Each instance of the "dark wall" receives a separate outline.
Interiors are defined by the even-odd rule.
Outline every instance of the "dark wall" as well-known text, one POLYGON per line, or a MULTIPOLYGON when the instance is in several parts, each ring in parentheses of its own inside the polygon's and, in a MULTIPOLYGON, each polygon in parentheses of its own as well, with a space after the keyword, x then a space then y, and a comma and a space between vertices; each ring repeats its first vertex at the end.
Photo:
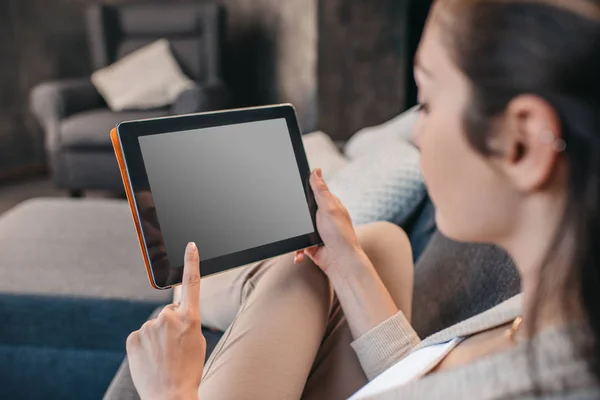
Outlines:
MULTIPOLYGON (((0 176, 8 169, 43 161, 43 135, 28 111, 28 95, 31 88, 38 83, 48 80, 89 75, 91 71, 87 49, 83 14, 86 6, 95 0, 0 0, 0 176)), ((296 105, 303 126, 307 129, 314 127, 316 120, 316 8, 317 0, 220 0, 228 11, 226 49, 223 60, 225 80, 230 84, 239 105, 251 105, 290 101, 296 105)), ((110 2, 124 2, 129 0, 113 0, 110 2)))
POLYGON ((319 4, 318 84, 319 128, 337 139, 344 140, 359 129, 384 122, 413 105, 416 99, 416 91, 412 74, 413 55, 416 49, 431 0, 371 0, 367 1, 331 0, 321 0, 319 4))

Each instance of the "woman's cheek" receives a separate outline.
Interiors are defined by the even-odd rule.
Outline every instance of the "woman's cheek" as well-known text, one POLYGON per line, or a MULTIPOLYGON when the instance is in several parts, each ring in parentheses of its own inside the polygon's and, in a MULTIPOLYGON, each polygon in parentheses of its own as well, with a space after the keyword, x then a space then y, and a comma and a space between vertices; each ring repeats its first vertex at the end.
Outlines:
POLYGON ((442 172, 438 170, 444 156, 443 149, 440 149, 440 141, 444 139, 437 131, 435 126, 434 121, 422 121, 420 124, 418 138, 421 154, 420 158, 421 168, 425 182, 430 192, 430 195, 438 190, 440 180, 438 176, 442 172))
MULTIPOLYGON (((439 213, 443 216, 448 214, 452 215, 457 210, 453 210, 456 202, 456 196, 460 189, 461 162, 460 158, 465 155, 460 153, 454 132, 449 130, 453 128, 447 123, 439 123, 433 119, 428 122, 427 130, 423 132, 420 142, 421 146, 421 167, 424 179, 429 195, 439 213)), ((448 121, 447 117, 442 119, 448 121)))
POLYGON ((412 137, 415 144, 419 149, 420 153, 420 165, 424 180, 427 186, 430 179, 430 175, 433 173, 431 164, 434 158, 433 156, 435 141, 435 133, 428 130, 427 115, 421 114, 417 120, 413 129, 412 137))
POLYGON ((423 132, 424 117, 422 113, 420 113, 417 118, 411 131, 411 139, 413 143, 416 147, 420 149, 421 147, 421 143, 423 132))

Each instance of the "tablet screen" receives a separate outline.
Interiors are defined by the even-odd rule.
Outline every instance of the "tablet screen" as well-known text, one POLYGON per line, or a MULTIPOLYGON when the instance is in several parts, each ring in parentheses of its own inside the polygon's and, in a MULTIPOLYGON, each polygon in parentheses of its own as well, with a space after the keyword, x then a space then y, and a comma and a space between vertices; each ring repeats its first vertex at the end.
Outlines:
POLYGON ((281 118, 144 136, 138 138, 141 152, 169 264, 176 267, 183 264, 184 249, 189 241, 197 242, 201 261, 308 234, 315 231, 285 118, 281 118))

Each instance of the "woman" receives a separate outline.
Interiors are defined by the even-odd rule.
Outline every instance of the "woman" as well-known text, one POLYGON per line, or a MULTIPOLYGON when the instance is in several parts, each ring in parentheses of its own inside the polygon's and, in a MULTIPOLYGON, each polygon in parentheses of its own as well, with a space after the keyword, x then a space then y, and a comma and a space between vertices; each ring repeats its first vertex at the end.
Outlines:
MULTIPOLYGON (((435 3, 419 49, 415 69, 421 106, 415 140, 421 149, 422 170, 437 211, 436 220, 441 232, 456 240, 494 243, 506 249, 518 265, 523 294, 495 308, 420 342, 410 323, 412 277, 408 245, 402 232, 386 224, 369 225, 355 232, 344 206, 330 193, 318 170, 310 176, 318 205, 317 225, 325 246, 296 253, 259 263, 239 275, 245 283, 229 329, 204 367, 204 343, 199 322, 205 294, 200 295, 197 251, 192 244, 187 252, 181 304, 167 307, 158 317, 130 336, 127 344, 132 378, 142 398, 344 398, 365 385, 353 398, 481 398, 548 397, 600 398, 600 311, 599 303, 600 279, 600 213, 599 209, 600 161, 600 4, 599 0, 441 0, 435 3)), ((203 285, 208 300, 217 289, 203 285)))

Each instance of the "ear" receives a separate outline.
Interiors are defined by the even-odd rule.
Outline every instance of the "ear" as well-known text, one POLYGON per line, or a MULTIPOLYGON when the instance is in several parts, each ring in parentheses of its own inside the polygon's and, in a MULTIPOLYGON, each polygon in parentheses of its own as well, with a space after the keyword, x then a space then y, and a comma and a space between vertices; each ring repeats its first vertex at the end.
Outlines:
POLYGON ((565 144, 562 140, 562 129, 557 113, 549 103, 540 97, 532 95, 523 95, 517 97, 510 102, 504 116, 502 134, 499 138, 503 152, 499 160, 501 169, 518 190, 528 192, 536 190, 548 183, 556 166, 558 157, 561 151, 560 144, 565 144))

